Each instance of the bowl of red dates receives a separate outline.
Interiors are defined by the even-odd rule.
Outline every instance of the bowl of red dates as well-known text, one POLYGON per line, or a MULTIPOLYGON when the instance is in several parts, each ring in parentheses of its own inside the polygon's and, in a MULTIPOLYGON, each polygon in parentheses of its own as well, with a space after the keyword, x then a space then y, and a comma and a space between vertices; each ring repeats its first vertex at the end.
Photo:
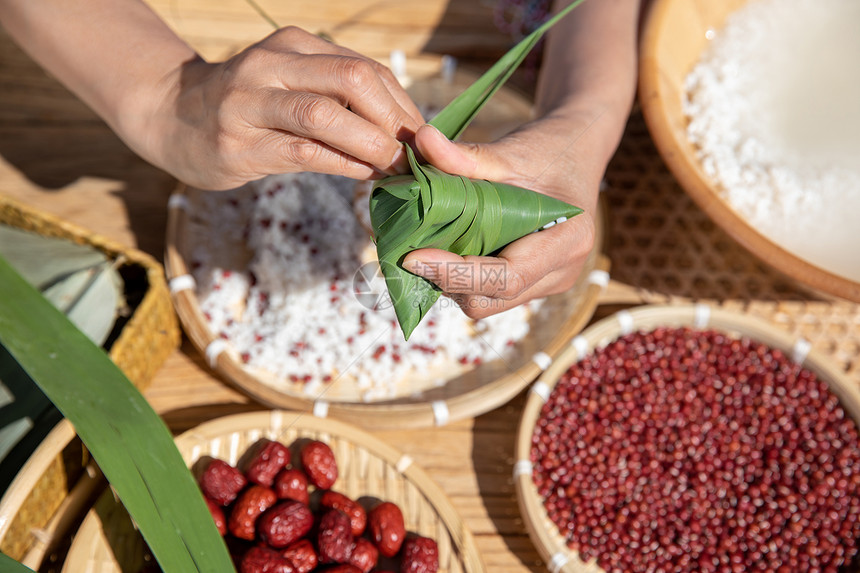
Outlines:
MULTIPOLYGON (((333 573, 481 573, 485 571, 473 539, 444 493, 411 459, 363 431, 345 423, 295 412, 267 411, 228 416, 207 422, 177 437, 176 444, 192 470, 239 573, 309 573, 315 571, 333 573)), ((153 572, 160 570, 122 507, 110 492, 105 492, 85 518, 64 562, 63 572, 91 570, 153 572)))
POLYGON ((644 306, 616 313, 586 328, 531 387, 518 432, 514 471, 518 500, 530 537, 552 573, 668 571, 683 572, 812 571, 857 571, 860 524, 860 392, 841 370, 832 365, 806 342, 756 318, 702 304, 644 306))

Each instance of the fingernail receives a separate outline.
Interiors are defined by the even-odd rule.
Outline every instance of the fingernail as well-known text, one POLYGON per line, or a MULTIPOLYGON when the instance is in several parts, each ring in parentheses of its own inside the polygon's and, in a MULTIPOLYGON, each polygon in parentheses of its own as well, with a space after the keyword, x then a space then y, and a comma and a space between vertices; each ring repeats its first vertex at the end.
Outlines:
POLYGON ((443 139, 446 141, 450 141, 450 139, 443 134, 439 129, 431 124, 427 123, 426 127, 430 128, 438 137, 443 139))
POLYGON ((389 171, 396 173, 403 173, 409 170, 409 165, 407 155, 402 144, 392 158, 389 171))
POLYGON ((405 270, 414 274, 427 278, 426 275, 430 274, 430 267, 421 261, 412 259, 403 261, 402 265, 405 270))

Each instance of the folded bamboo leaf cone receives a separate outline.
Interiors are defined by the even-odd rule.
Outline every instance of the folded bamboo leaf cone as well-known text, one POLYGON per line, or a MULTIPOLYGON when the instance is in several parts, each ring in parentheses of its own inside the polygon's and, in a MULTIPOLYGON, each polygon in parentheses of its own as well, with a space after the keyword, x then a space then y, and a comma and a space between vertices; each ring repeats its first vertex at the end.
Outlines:
POLYGON ((411 149, 406 146, 412 174, 394 176, 378 181, 370 196, 370 214, 379 263, 400 326, 406 340, 442 293, 431 281, 407 271, 402 266, 403 257, 411 251, 423 248, 443 249, 461 255, 489 255, 518 239, 560 219, 570 218, 582 212, 580 208, 540 193, 510 185, 448 174, 430 165, 419 165, 411 149))

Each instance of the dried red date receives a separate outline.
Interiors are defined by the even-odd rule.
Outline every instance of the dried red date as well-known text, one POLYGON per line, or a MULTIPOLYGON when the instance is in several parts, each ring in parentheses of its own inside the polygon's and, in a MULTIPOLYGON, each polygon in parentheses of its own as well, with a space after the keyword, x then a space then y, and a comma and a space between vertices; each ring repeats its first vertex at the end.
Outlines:
POLYGON ((292 468, 286 468, 279 473, 276 477, 273 486, 275 492, 280 499, 291 499, 305 504, 309 504, 308 480, 304 472, 298 469, 292 468))
POLYGON ((270 487, 278 473, 289 464, 291 455, 289 449, 284 445, 276 441, 265 439, 257 442, 247 460, 243 465, 245 475, 249 482, 270 487))
POLYGON ((381 554, 387 557, 393 557, 399 550, 405 538, 406 530, 402 512, 396 504, 389 502, 383 502, 373 507, 368 516, 368 523, 371 537, 381 554))
POLYGON ((221 535, 224 536, 227 531, 226 519, 222 507, 218 503, 211 499, 204 496, 205 501, 215 523, 216 527, 221 535))
POLYGON ((257 534, 261 540, 276 549, 281 549, 297 541, 309 533, 313 525, 313 516, 308 506, 293 500, 286 500, 266 510, 259 518, 257 522, 257 534))
POLYGON ((348 564, 340 564, 328 567, 320 571, 323 573, 361 573, 360 569, 352 565, 348 564))
POLYGON ((240 564, 240 573, 296 573, 295 569, 289 560, 283 557, 277 552, 268 548, 258 546, 250 548, 244 555, 240 564))
POLYGON ((362 571, 362 573, 369 573, 377 564, 379 556, 379 552, 373 543, 366 539, 362 538, 357 538, 354 543, 349 560, 349 564, 353 565, 362 571))
POLYGON ((410 536, 404 541, 402 551, 400 573, 436 573, 439 565, 438 550, 436 542, 432 539, 420 536, 410 536))
POLYGON ((226 506, 235 500, 237 495, 248 484, 245 476, 236 468, 221 459, 212 459, 200 476, 199 484, 204 495, 222 506, 226 506))
POLYGON ((288 559, 293 565, 297 573, 308 573, 316 568, 319 562, 317 553, 311 541, 307 539, 302 539, 288 546, 281 551, 281 555, 288 559))
POLYGON ((365 509, 356 501, 341 493, 330 490, 324 493, 320 499, 320 507, 337 509, 346 514, 350 520, 352 536, 357 536, 361 535, 366 527, 367 517, 365 509))
POLYGON ((289 467, 290 450, 282 444, 271 440, 261 440, 243 458, 240 464, 244 471, 221 460, 211 459, 199 475, 199 483, 208 507, 218 530, 225 539, 240 573, 311 573, 316 570, 332 573, 393 573, 375 568, 382 557, 395 558, 389 565, 402 564, 408 572, 434 572, 429 555, 437 547, 431 539, 432 548, 425 547, 426 542, 409 542, 416 546, 408 551, 403 549, 406 532, 403 515, 398 506, 390 502, 381 502, 369 513, 356 500, 331 489, 339 475, 333 451, 326 443, 317 440, 305 442, 299 451, 302 467, 289 467), (317 515, 310 509, 310 484, 320 491, 317 515))
POLYGON ((317 540, 320 561, 328 563, 348 563, 351 554, 353 543, 353 538, 350 531, 350 521, 347 515, 337 509, 329 509, 321 516, 317 540))
POLYGON ((233 536, 244 540, 253 541, 256 536, 256 521, 263 513, 277 502, 277 496, 270 488, 255 484, 243 491, 233 506, 229 516, 228 529, 233 536))
POLYGON ((338 476, 338 469, 333 451, 326 443, 316 440, 306 443, 302 448, 300 454, 302 465, 310 483, 320 489, 330 489, 335 482, 338 476))

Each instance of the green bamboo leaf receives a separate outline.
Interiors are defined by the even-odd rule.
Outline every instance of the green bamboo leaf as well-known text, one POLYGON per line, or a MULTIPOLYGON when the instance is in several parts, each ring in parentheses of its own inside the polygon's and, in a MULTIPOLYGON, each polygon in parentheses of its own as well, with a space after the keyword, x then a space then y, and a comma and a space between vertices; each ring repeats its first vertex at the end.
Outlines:
POLYGON ((108 261, 95 266, 75 272, 43 291, 43 295, 68 317, 71 321, 91 339, 99 345, 104 344, 115 323, 120 302, 121 287, 116 283, 121 282, 120 276, 108 261))
POLYGON ((450 139, 458 138, 486 103, 510 77, 532 49, 536 46, 545 33, 561 19, 585 0, 576 0, 560 11, 522 40, 498 60, 490 69, 452 101, 431 120, 430 124, 434 126, 450 139))
POLYGON ((370 197, 370 211, 379 262, 397 318, 406 339, 440 296, 440 291, 433 283, 403 269, 401 263, 406 254, 419 248, 439 248, 463 255, 487 255, 559 218, 569 218, 581 213, 581 209, 554 198, 514 186, 450 175, 432 166, 418 164, 413 152, 407 147, 407 153, 414 176, 397 176, 378 182, 370 197))
POLYGON ((0 252, 16 269, 19 274, 41 291, 47 288, 68 274, 103 263, 107 259, 103 253, 89 246, 77 244, 67 240, 44 236, 14 227, 0 224, 0 252))
MULTIPOLYGON (((439 248, 461 255, 489 255, 510 243, 559 219, 572 217, 582 212, 579 208, 540 193, 504 184, 450 175, 430 165, 418 165, 412 150, 406 145, 412 175, 398 175, 378 181, 370 196, 370 213, 379 264, 400 326, 406 340, 442 293, 432 282, 404 270, 401 265, 406 254, 420 248, 439 248)), ((499 90, 545 33, 562 18, 585 0, 576 0, 547 21, 508 52, 474 83, 437 114, 430 123, 450 139, 456 139, 493 95, 499 90)))
POLYGON ((133 518, 163 570, 173 573, 234 571, 230 557, 205 504, 200 490, 178 451, 167 427, 141 394, 102 350, 91 341, 0 257, 0 342, 71 422, 133 518))
POLYGON ((111 262, 104 253, 88 245, 79 245, 64 239, 45 236, 0 224, 0 252, 22 277, 38 289, 80 329, 99 345, 103 344, 112 330, 119 310, 124 306, 123 281, 111 262))

